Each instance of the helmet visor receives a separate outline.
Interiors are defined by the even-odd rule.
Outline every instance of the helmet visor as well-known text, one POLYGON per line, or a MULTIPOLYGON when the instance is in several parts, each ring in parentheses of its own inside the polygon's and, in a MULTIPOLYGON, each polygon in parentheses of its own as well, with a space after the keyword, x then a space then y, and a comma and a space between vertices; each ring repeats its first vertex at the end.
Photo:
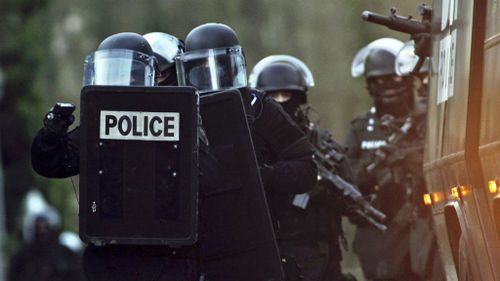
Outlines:
POLYGON ((148 55, 136 51, 121 49, 109 49, 97 51, 87 56, 85 60, 84 69, 83 86, 92 85, 142 86, 154 86, 154 58, 148 55))
POLYGON ((184 45, 182 41, 175 37, 171 35, 165 33, 159 32, 153 32, 144 35, 143 37, 148 41, 157 57, 158 63, 158 69, 162 72, 173 66, 175 62, 175 58, 182 52, 184 45))
POLYGON ((221 48, 215 49, 199 50, 183 53, 177 61, 177 72, 179 86, 192 86, 198 89, 199 93, 205 93, 219 91, 227 89, 245 87, 247 84, 246 77, 245 60, 241 47, 237 46, 229 48, 221 48))
MULTIPOLYGON (((414 69, 417 64, 419 57, 415 53, 415 47, 414 42, 415 41, 411 40, 405 43, 405 44, 398 53, 396 57, 395 66, 395 70, 398 75, 409 75, 414 69)), ((428 72, 430 63, 429 58, 426 58, 423 64, 418 71, 419 73, 424 74, 428 72)))

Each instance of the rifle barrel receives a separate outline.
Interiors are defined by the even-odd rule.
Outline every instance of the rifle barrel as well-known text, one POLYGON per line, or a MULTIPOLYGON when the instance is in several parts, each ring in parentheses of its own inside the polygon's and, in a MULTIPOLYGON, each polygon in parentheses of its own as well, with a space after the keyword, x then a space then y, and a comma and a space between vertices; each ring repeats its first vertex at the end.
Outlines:
POLYGON ((409 34, 415 34, 429 32, 429 25, 407 18, 401 17, 396 15, 386 16, 368 11, 364 11, 362 14, 362 19, 366 21, 386 26, 390 29, 409 34))
POLYGON ((387 226, 383 224, 378 222, 358 209, 357 211, 356 209, 356 213, 362 217, 375 227, 381 231, 384 232, 387 230, 387 226))

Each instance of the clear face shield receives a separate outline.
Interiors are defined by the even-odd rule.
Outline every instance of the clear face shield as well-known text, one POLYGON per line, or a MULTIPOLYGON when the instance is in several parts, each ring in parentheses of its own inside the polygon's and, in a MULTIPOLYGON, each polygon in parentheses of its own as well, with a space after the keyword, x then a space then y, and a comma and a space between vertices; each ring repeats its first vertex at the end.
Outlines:
POLYGON ((225 90, 227 89, 244 87, 247 85, 246 74, 246 67, 243 52, 241 46, 233 46, 235 47, 213 49, 199 50, 182 53, 177 59, 176 63, 178 82, 179 86, 192 86, 198 89, 199 93, 205 93, 225 90))
MULTIPOLYGON (((407 75, 411 74, 417 64, 419 57, 415 54, 415 50, 414 41, 410 40, 404 44, 404 45, 397 54, 395 62, 395 70, 398 75, 407 75)), ((430 69, 430 62, 429 58, 426 58, 423 64, 420 68, 418 72, 421 75, 427 74, 430 69)))
POLYGON ((92 85, 105 85, 128 86, 154 86, 155 80, 155 72, 154 68, 155 58, 146 54, 135 51, 123 49, 109 49, 107 50, 99 50, 87 56, 84 65, 84 69, 83 86, 92 85))
POLYGON ((157 75, 161 75, 166 70, 175 63, 175 58, 182 52, 183 48, 183 43, 177 38, 171 35, 165 33, 159 32, 153 32, 143 35, 143 36, 148 42, 151 46, 157 57, 158 63, 158 68, 160 73, 157 73, 157 75))

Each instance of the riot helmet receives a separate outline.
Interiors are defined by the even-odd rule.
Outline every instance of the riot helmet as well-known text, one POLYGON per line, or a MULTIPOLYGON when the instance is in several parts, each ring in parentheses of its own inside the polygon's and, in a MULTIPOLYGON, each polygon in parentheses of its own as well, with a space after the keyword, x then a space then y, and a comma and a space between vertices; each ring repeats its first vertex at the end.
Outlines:
POLYGON ((158 85, 177 85, 177 80, 175 66, 175 58, 183 52, 184 48, 184 42, 176 37, 166 33, 160 32, 151 32, 143 36, 151 46, 157 61, 157 65, 156 78, 158 85))
POLYGON ((297 58, 289 55, 272 55, 262 59, 256 64, 252 70, 251 74, 249 76, 249 83, 251 87, 257 87, 257 79, 261 71, 269 65, 278 62, 285 63, 289 64, 293 66, 299 71, 301 75, 304 80, 304 86, 309 89, 315 85, 314 78, 311 71, 304 62, 297 58))
POLYGON ((377 49, 382 49, 394 54, 396 54, 403 47, 403 43, 399 40, 392 38, 382 38, 374 41, 370 43, 357 52, 353 60, 351 67, 351 75, 354 77, 366 76, 365 67, 366 59, 368 55, 372 50, 377 49))
POLYGON ((48 242, 49 240, 53 240, 57 238, 60 225, 60 216, 58 212, 46 202, 41 193, 37 190, 32 190, 27 193, 24 203, 23 230, 23 238, 25 242, 30 243, 48 242))
POLYGON ((198 89, 200 93, 209 93, 229 89, 246 87, 247 83, 246 78, 246 66, 243 51, 235 32, 229 26, 219 23, 207 23, 194 28, 187 36, 185 42, 185 52, 178 57, 176 64, 177 68, 178 84, 182 86, 192 86, 198 89))
POLYGON ((278 62, 269 65, 262 69, 258 76, 256 88, 263 90, 276 101, 280 103, 285 111, 290 115, 293 116, 301 104, 305 104, 307 102, 306 95, 307 87, 306 87, 302 76, 298 69, 291 65, 286 63, 278 62))
POLYGON ((292 91, 305 92, 307 89, 300 73, 296 68, 288 64, 279 62, 266 66, 259 74, 257 81, 256 87, 263 90, 267 92, 278 91, 292 91))
POLYGON ((310 70, 303 62, 295 57, 287 55, 271 55, 259 61, 254 67, 250 75, 249 80, 250 85, 265 91, 267 95, 272 97, 276 101, 280 103, 285 111, 294 118, 300 106, 307 103, 307 98, 306 94, 308 89, 314 86, 314 79, 310 70))
POLYGON ((396 117, 407 115, 413 106, 413 100, 411 99, 412 81, 411 77, 397 75, 394 65, 397 53, 403 45, 401 41, 394 39, 384 38, 372 42, 357 53, 353 62, 351 72, 356 77, 362 75, 366 77, 368 91, 373 98, 376 109, 378 115, 390 114, 396 117))
POLYGON ((155 70, 155 66, 156 62, 153 51, 147 40, 139 34, 130 32, 125 32, 112 35, 103 40, 98 47, 96 51, 88 55, 85 60, 84 67, 84 71, 83 86, 90 85, 111 85, 134 86, 154 86, 155 70))
POLYGON ((397 75, 394 68, 396 55, 388 50, 384 49, 380 49, 372 49, 367 55, 365 62, 365 69, 364 76, 368 78, 372 77, 381 76, 397 75))

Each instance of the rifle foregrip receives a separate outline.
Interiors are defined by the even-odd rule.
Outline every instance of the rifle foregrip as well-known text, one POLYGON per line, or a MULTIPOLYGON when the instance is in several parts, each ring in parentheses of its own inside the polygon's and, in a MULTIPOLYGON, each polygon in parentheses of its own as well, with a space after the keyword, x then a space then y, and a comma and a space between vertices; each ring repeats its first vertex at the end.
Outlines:
POLYGON ((384 232, 387 230, 387 226, 374 220, 374 219, 367 215, 362 211, 358 209, 357 211, 356 209, 356 213, 362 217, 373 226, 377 228, 379 230, 383 232, 384 232))
POLYGON ((364 205, 366 206, 363 206, 367 213, 368 213, 377 218, 377 219, 382 221, 386 219, 386 215, 382 212, 373 207, 374 206, 368 205, 364 205))

